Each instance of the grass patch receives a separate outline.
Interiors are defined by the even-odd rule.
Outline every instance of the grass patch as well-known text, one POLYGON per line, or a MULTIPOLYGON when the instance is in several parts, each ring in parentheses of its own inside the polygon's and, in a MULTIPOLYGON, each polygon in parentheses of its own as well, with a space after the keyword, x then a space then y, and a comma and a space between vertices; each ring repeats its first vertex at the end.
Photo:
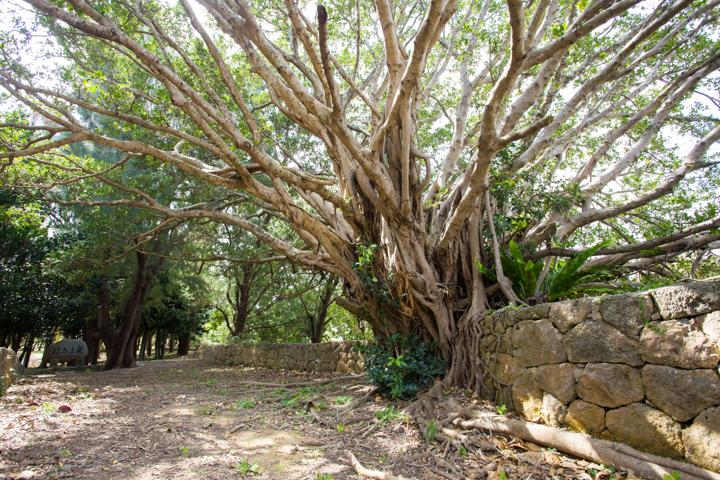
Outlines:
POLYGON ((252 399, 241 399, 236 401, 234 405, 235 409, 252 409, 256 407, 256 402, 252 399))
POLYGON ((336 405, 344 405, 351 402, 353 398, 354 397, 342 395, 344 396, 336 396, 332 402, 336 405))
POLYGON ((398 410, 393 406, 391 406, 378 410, 374 414, 375 418, 384 423, 390 422, 396 420, 403 420, 403 421, 407 419, 407 415, 402 412, 398 410))

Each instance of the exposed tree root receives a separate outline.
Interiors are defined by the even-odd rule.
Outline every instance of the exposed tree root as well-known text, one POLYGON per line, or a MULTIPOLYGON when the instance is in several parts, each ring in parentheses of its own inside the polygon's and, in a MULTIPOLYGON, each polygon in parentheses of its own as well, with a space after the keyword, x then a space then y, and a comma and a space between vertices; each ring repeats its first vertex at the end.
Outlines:
POLYGON ((351 417, 346 418, 341 420, 342 419, 338 419, 338 421, 343 423, 345 426, 350 425, 356 423, 368 421, 372 421, 375 417, 371 414, 367 415, 358 415, 351 417))
POLYGON ((373 388, 368 392, 364 395, 343 406, 337 407, 337 411, 341 413, 345 413, 350 411, 362 405, 370 400, 379 392, 379 388, 373 388))
POLYGON ((682 462, 638 451, 624 444, 594 438, 578 433, 565 431, 552 427, 480 412, 474 412, 469 420, 456 419, 453 423, 465 429, 475 428, 495 433, 515 436, 524 440, 555 448, 566 453, 601 464, 605 464, 632 471, 638 476, 651 480, 663 480, 665 475, 671 475, 673 471, 679 472, 683 480, 720 480, 719 474, 682 462))
POLYGON ((294 388, 316 386, 334 383, 340 383, 358 380, 362 380, 366 378, 364 373, 356 374, 306 382, 282 383, 272 383, 248 381, 236 382, 241 385, 274 388, 294 388))
POLYGON ((459 477, 456 476, 435 468, 428 469, 437 475, 441 476, 449 480, 459 480, 459 477))
POLYGON ((352 452, 346 450, 345 455, 357 474, 364 477, 377 480, 415 480, 410 478, 394 475, 390 473, 366 468, 361 465, 352 452))

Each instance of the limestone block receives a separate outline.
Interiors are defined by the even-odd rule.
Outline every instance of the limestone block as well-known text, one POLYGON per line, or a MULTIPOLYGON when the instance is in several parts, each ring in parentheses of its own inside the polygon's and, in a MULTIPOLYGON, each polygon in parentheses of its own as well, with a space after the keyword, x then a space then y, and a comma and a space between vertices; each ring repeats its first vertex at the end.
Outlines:
POLYGON ((637 369, 621 364, 600 363, 587 365, 577 384, 576 389, 579 397, 589 402, 605 407, 614 408, 644 400, 644 393, 641 375, 637 369))
POLYGON ((612 325, 625 335, 631 338, 638 339, 644 324, 652 320, 653 306, 651 298, 646 294, 625 294, 608 296, 601 299, 599 307, 600 313, 604 321, 612 325))
POLYGON ((498 342, 498 338, 494 335, 486 335, 481 338, 480 343, 480 347, 481 351, 494 351, 494 347, 498 342))
POLYGON ((563 340, 563 345, 570 362, 581 363, 595 362, 622 363, 634 366, 638 366, 644 364, 638 352, 638 342, 627 337, 613 327, 606 323, 597 321, 589 321, 576 326, 566 334, 563 340))
POLYGON ((490 316, 487 316, 481 320, 481 328, 483 332, 489 332, 493 331, 493 327, 495 323, 504 323, 507 315, 507 311, 499 311, 494 313, 490 316))
POLYGON ((563 402, 551 394, 545 392, 543 395, 543 402, 541 414, 543 420, 545 424, 555 427, 560 427, 564 420, 567 412, 567 408, 563 402))
POLYGON ((605 428, 605 409, 591 403, 581 400, 575 400, 569 405, 567 413, 565 417, 564 424, 575 431, 592 435, 599 435, 605 428))
POLYGON ((16 363, 16 355, 14 351, 8 348, 0 347, 0 395, 3 395, 11 385, 15 379, 15 372, 14 368, 16 363))
POLYGON ((567 403, 576 397, 574 372, 576 368, 574 364, 566 363, 561 364, 538 366, 536 373, 536 381, 539 387, 546 392, 550 393, 564 403, 567 403))
POLYGON ((512 385, 518 376, 522 373, 523 369, 519 366, 514 357, 503 353, 494 354, 494 358, 491 361, 492 369, 496 378, 502 383, 506 385, 512 385))
POLYGON ((515 409, 524 416, 527 420, 534 421, 538 421, 542 419, 543 401, 543 393, 537 385, 534 378, 534 372, 527 370, 517 378, 512 387, 512 396, 515 409))
POLYGON ((642 378, 648 400, 654 405, 678 421, 683 422, 690 420, 708 407, 720 405, 720 377, 716 371, 711 369, 691 370, 682 370, 666 366, 652 365, 646 365, 642 371, 642 378))
POLYGON ((520 310, 505 308, 494 313, 494 314, 487 318, 488 323, 487 325, 483 325, 487 331, 495 331, 496 327, 499 330, 510 328, 522 321, 531 319, 533 318, 523 318, 523 316, 519 314, 520 310))
POLYGON ((511 354, 513 350, 512 339, 512 329, 508 329, 502 339, 498 348, 498 352, 509 354, 511 354))
POLYGON ((555 326, 564 334, 573 327, 589 319, 592 313, 593 304, 591 299, 584 299, 552 303, 550 306, 549 317, 555 326))
POLYGON ((608 411, 606 415, 606 426, 609 433, 609 437, 613 440, 626 443, 640 450, 667 457, 680 458, 684 457, 684 449, 681 434, 681 426, 666 414, 643 403, 636 403, 614 410, 608 411))
POLYGON ((691 282, 661 288, 650 292, 658 307, 661 317, 666 320, 684 317, 688 317, 708 313, 715 310, 720 310, 720 281, 691 282))
POLYGON ((688 320, 668 320, 670 321, 654 322, 643 329, 640 339, 640 354, 646 362, 689 369, 706 368, 715 368, 720 360, 720 354, 716 344, 712 343, 702 331, 695 328, 695 324, 688 320))
POLYGON ((709 341, 713 343, 720 347, 720 311, 716 311, 708 314, 702 319, 702 330, 704 334, 708 337, 709 341))
POLYGON ((686 458, 701 467, 720 473, 720 407, 716 407, 705 410, 696 417, 693 423, 690 427, 683 430, 682 437, 686 451, 686 458))
POLYGON ((512 312, 513 316, 519 321, 528 320, 536 320, 546 318, 548 318, 551 307, 551 305, 547 303, 543 303, 545 304, 540 304, 523 308, 519 310, 512 312))
POLYGON ((566 355, 562 345, 562 336, 555 328, 550 321, 545 319, 534 321, 525 321, 521 322, 514 327, 512 333, 512 341, 514 348, 513 354, 518 362, 522 366, 532 366, 555 363, 560 363, 566 361, 566 355))

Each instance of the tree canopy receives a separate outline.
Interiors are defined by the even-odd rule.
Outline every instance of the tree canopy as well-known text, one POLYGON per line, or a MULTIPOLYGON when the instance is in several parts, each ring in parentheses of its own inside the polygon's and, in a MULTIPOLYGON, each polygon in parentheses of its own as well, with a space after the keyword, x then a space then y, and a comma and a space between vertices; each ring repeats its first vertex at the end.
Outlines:
POLYGON ((452 380, 473 385, 464 366, 473 349, 478 320, 488 308, 526 302, 541 293, 537 287, 582 255, 586 268, 613 268, 612 278, 631 278, 639 273, 669 274, 668 265, 692 252, 707 252, 720 242, 718 204, 719 77, 718 1, 564 0, 520 0, 330 1, 320 6, 294 0, 197 0, 162 1, 17 0, 17 14, 1 37, 0 85, 5 91, 0 149, 4 181, 33 188, 57 204, 124 207, 149 211, 162 222, 219 223, 248 233, 270 252, 305 268, 325 271, 342 279, 343 296, 336 302, 368 321, 377 335, 417 332, 436 343, 450 363, 452 380), (511 258, 536 271, 534 291, 523 291, 507 269, 511 258), (155 173, 133 176, 139 167, 155 173), (87 185, 105 184, 103 194, 87 185), (34 62, 32 55, 41 51, 43 62, 34 62), (111 152, 101 159, 90 151, 111 152))

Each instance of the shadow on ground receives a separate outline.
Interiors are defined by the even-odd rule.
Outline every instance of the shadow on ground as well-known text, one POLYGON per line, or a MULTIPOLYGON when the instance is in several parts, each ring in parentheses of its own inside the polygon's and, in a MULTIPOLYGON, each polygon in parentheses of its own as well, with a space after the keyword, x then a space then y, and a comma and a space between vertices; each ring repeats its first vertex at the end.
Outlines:
MULTIPOLYGON (((362 395, 367 386, 352 381, 301 388, 252 385, 242 382, 288 383, 316 380, 319 375, 294 372, 273 372, 260 369, 217 368, 193 359, 150 361, 132 369, 108 371, 86 371, 58 370, 54 373, 33 374, 32 370, 0 400, 0 478, 155 479, 226 479, 230 478, 289 479, 358 478, 342 456, 346 449, 354 452, 363 463, 423 478, 439 478, 411 464, 424 449, 414 429, 400 418, 364 437, 359 434, 362 423, 344 426, 319 424, 306 409, 310 402, 330 418, 334 406, 362 395), (61 414, 58 408, 66 404, 72 410, 61 414)), ((382 406, 371 403, 367 408, 376 409, 382 406)))

